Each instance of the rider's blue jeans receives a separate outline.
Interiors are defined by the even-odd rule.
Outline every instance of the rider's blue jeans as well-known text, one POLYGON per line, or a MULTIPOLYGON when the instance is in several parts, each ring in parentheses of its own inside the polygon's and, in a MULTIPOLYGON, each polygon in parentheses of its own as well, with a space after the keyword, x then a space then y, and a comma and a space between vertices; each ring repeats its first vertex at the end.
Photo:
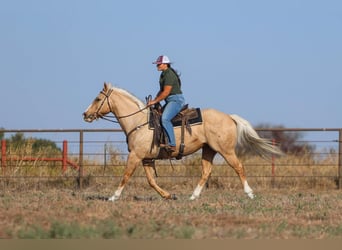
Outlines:
POLYGON ((174 94, 176 95, 171 95, 166 98, 166 103, 164 107, 164 109, 161 120, 162 120, 162 125, 166 133, 169 140, 169 145, 172 146, 176 146, 176 144, 174 130, 171 120, 177 115, 184 105, 185 104, 185 100, 182 94, 174 94))

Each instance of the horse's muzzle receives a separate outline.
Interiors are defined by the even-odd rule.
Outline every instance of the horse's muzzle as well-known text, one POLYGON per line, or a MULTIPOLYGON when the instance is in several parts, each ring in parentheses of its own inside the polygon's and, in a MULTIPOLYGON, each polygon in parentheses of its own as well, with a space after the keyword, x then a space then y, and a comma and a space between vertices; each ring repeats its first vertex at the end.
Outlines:
POLYGON ((92 114, 88 114, 85 112, 84 111, 83 116, 84 121, 89 122, 89 123, 95 120, 96 119, 96 115, 92 114))

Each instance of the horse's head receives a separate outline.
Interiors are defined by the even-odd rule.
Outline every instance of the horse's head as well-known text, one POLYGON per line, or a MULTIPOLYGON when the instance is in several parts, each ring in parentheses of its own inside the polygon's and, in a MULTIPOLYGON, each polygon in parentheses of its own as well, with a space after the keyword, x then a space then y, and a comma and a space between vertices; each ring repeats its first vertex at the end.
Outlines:
POLYGON ((108 85, 105 81, 103 90, 102 90, 90 105, 83 114, 83 119, 87 122, 91 122, 96 119, 100 118, 111 112, 110 102, 109 98, 113 90, 111 85, 109 82, 108 85))

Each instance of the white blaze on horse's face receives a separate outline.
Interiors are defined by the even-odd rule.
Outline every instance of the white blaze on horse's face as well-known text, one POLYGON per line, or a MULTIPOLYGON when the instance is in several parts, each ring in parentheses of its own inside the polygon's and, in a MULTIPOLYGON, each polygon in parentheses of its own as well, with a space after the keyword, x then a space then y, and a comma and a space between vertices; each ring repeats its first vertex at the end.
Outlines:
POLYGON ((85 112, 83 113, 83 117, 84 121, 89 122, 89 123, 93 121, 95 119, 96 119, 95 115, 92 115, 89 110, 91 109, 92 105, 93 104, 89 105, 85 112))
POLYGON ((94 120, 102 117, 110 112, 108 97, 107 93, 109 89, 109 85, 105 84, 104 88, 100 93, 88 107, 84 113, 83 112, 83 117, 84 121, 89 122, 95 121, 94 120))

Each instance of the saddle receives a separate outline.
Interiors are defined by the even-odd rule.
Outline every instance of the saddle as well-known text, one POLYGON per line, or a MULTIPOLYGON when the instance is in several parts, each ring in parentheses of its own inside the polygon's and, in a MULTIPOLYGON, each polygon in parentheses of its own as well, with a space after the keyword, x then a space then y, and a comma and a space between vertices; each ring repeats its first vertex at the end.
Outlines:
MULTIPOLYGON (((174 127, 181 127, 181 140, 178 154, 175 159, 181 159, 183 156, 185 146, 184 142, 185 128, 191 136, 192 131, 190 125, 202 124, 202 117, 201 113, 200 108, 188 108, 188 104, 181 109, 181 111, 172 119, 172 123, 174 127)), ((159 147, 162 143, 167 145, 167 137, 161 123, 161 117, 163 110, 160 104, 158 104, 153 107, 150 107, 149 118, 148 124, 150 129, 154 130, 152 143, 151 147, 151 151, 155 146, 159 147)), ((165 149, 160 149, 157 159, 166 159, 170 158, 170 153, 165 149)))

